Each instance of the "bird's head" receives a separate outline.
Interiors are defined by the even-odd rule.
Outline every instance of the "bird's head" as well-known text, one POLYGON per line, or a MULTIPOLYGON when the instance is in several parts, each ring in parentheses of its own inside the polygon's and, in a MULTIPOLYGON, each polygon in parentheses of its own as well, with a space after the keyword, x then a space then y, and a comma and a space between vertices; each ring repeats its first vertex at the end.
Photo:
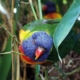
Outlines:
POLYGON ((24 54, 27 61, 25 62, 32 64, 33 63, 37 62, 36 63, 40 62, 44 62, 47 58, 50 53, 53 43, 53 41, 50 35, 44 31, 37 31, 35 32, 29 37, 27 39, 25 38, 22 42, 19 48, 21 53, 23 53, 24 54), (30 62, 31 60, 31 63, 30 62))
POLYGON ((44 14, 53 13, 51 12, 56 12, 56 4, 51 1, 47 1, 43 6, 42 9, 44 14))

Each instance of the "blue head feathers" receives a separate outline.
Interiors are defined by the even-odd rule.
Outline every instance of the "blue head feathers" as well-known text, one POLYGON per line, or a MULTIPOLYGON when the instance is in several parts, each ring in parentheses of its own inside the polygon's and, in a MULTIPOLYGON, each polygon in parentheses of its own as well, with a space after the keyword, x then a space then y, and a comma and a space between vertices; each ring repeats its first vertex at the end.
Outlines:
POLYGON ((50 35, 49 36, 46 32, 42 31, 37 31, 39 32, 36 32, 26 40, 23 41, 22 44, 23 49, 26 56, 27 56, 33 60, 35 61, 35 52, 38 47, 40 47, 44 48, 44 52, 37 60, 36 58, 37 63, 39 61, 40 62, 46 60, 49 54, 52 47, 53 41, 50 35))

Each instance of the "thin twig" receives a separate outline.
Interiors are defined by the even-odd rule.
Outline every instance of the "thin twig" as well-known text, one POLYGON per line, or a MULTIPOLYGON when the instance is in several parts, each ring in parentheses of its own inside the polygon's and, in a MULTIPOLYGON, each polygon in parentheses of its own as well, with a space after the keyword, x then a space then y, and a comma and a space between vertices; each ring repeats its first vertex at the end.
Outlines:
POLYGON ((30 4, 33 14, 35 18, 35 20, 38 20, 37 15, 33 6, 32 0, 29 0, 29 2, 25 2, 21 1, 21 3, 26 4, 30 4))
POLYGON ((7 31, 7 32, 13 39, 15 36, 15 40, 19 45, 20 43, 15 35, 12 35, 11 32, 9 32, 0 22, 0 24, 5 31, 7 31))
POLYGON ((11 53, 15 54, 22 55, 25 55, 19 52, 11 51, 7 52, 0 53, 1 54, 13 54, 11 53))
POLYGON ((41 1, 42 0, 38 0, 38 4, 40 16, 40 20, 41 19, 43 18, 42 13, 41 1))
MULTIPOLYGON (((16 65, 17 67, 16 62, 16 58, 15 54, 12 54, 12 80, 16 80, 16 65)), ((15 0, 12 0, 12 2, 11 6, 12 4, 11 9, 11 34, 14 35, 14 11, 13 13, 14 8, 14 4, 15 0)), ((12 44, 11 42, 12 50, 15 51, 15 47, 13 47, 17 45, 12 45, 16 43, 15 42, 14 37, 11 37, 12 41, 11 39, 12 44)))
POLYGON ((42 74, 39 74, 39 75, 41 79, 41 80, 45 80, 42 74))
POLYGON ((9 32, 7 28, 5 28, 0 22, 0 24, 5 31, 7 31, 8 34, 12 37, 14 37, 14 35, 13 35, 9 32))
POLYGON ((26 4, 31 4, 28 2, 21 1, 21 3, 26 4))
POLYGON ((38 19, 40 17, 39 12, 39 10, 38 5, 36 0, 33 0, 34 5, 37 15, 38 19))
POLYGON ((6 52, 0 53, 1 54, 10 54, 14 52, 12 51, 8 51, 10 52, 6 52))
MULTIPOLYGON (((16 80, 20 80, 20 55, 16 55, 16 80)), ((18 47, 17 43, 15 41, 15 51, 18 51, 18 47)), ((18 53, 19 53, 20 52, 18 52, 18 53)))
POLYGON ((20 45, 22 43, 20 43, 15 35, 13 35, 14 40, 20 45))
POLYGON ((77 68, 71 72, 66 73, 64 74, 68 76, 69 75, 71 75, 75 73, 80 71, 80 67, 77 68))
POLYGON ((30 5, 35 18, 35 20, 38 20, 37 16, 32 3, 32 0, 29 0, 30 5))

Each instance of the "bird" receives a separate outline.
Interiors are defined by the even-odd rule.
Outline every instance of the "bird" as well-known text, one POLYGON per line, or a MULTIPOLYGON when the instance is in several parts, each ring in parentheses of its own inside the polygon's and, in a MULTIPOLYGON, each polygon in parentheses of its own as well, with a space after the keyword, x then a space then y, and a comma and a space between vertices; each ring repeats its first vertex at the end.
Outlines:
MULTIPOLYGON (((52 38, 54 30, 55 29, 57 24, 58 24, 59 20, 47 20, 41 19, 43 20, 37 20, 29 23, 25 25, 24 25, 22 29, 20 29, 19 34, 19 39, 20 43, 19 48, 19 52, 21 53, 20 58, 21 61, 31 65, 45 65, 43 66, 48 65, 48 64, 46 64, 48 61, 47 59, 51 52, 52 52, 53 44, 53 38, 52 38), (35 40, 37 40, 38 41, 37 46, 39 45, 39 47, 38 48, 34 45, 36 44, 35 40), (40 54, 40 56, 36 56, 38 55, 34 52, 39 52, 40 54), (30 51, 28 51, 30 54, 27 53, 27 51, 29 48, 30 51), (34 51, 33 53, 32 47, 34 47, 34 51), (23 50, 27 48, 27 47, 29 47, 27 50, 23 50), (42 48, 42 51, 38 50, 39 49, 41 49, 42 48), (35 51, 35 46, 37 48, 35 51), (54 24, 56 25, 51 25, 54 24), (31 51, 31 53, 29 52, 31 51), (52 27, 53 26, 55 27, 52 27), (37 39, 34 39, 35 38, 37 39), (46 45, 47 44, 49 45, 46 45), (41 46, 42 44, 42 47, 41 46)), ((49 60, 49 61, 49 65, 53 64, 53 62, 49 60)))
POLYGON ((49 1, 45 2, 45 3, 42 8, 42 9, 44 16, 42 16, 46 19, 58 19, 56 18, 61 19, 62 17, 62 15, 61 14, 57 12, 56 5, 55 3, 51 1, 49 1))
POLYGON ((22 55, 21 56, 21 60, 29 64, 41 64, 45 62, 48 56, 49 55, 53 45, 53 40, 51 36, 49 35, 50 34, 45 31, 40 30, 42 31, 34 31, 30 32, 29 30, 24 31, 26 30, 21 29, 19 33, 20 41, 20 43, 19 50, 22 55))

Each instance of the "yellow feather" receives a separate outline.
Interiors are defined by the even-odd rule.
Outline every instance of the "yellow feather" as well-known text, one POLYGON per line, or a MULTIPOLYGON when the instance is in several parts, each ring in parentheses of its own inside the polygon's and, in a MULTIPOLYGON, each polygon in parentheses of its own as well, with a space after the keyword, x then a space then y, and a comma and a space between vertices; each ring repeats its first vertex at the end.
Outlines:
POLYGON ((23 40, 27 39, 31 36, 32 36, 33 33, 38 32, 36 31, 30 32, 32 31, 28 30, 25 31, 21 29, 19 32, 19 39, 21 44, 23 40))
POLYGON ((29 30, 27 30, 25 31, 21 29, 19 32, 19 39, 21 44, 27 34, 31 31, 29 30))
POLYGON ((34 33, 38 31, 34 31, 29 33, 24 37, 24 40, 30 38, 28 37, 32 36, 33 32, 34 33))

